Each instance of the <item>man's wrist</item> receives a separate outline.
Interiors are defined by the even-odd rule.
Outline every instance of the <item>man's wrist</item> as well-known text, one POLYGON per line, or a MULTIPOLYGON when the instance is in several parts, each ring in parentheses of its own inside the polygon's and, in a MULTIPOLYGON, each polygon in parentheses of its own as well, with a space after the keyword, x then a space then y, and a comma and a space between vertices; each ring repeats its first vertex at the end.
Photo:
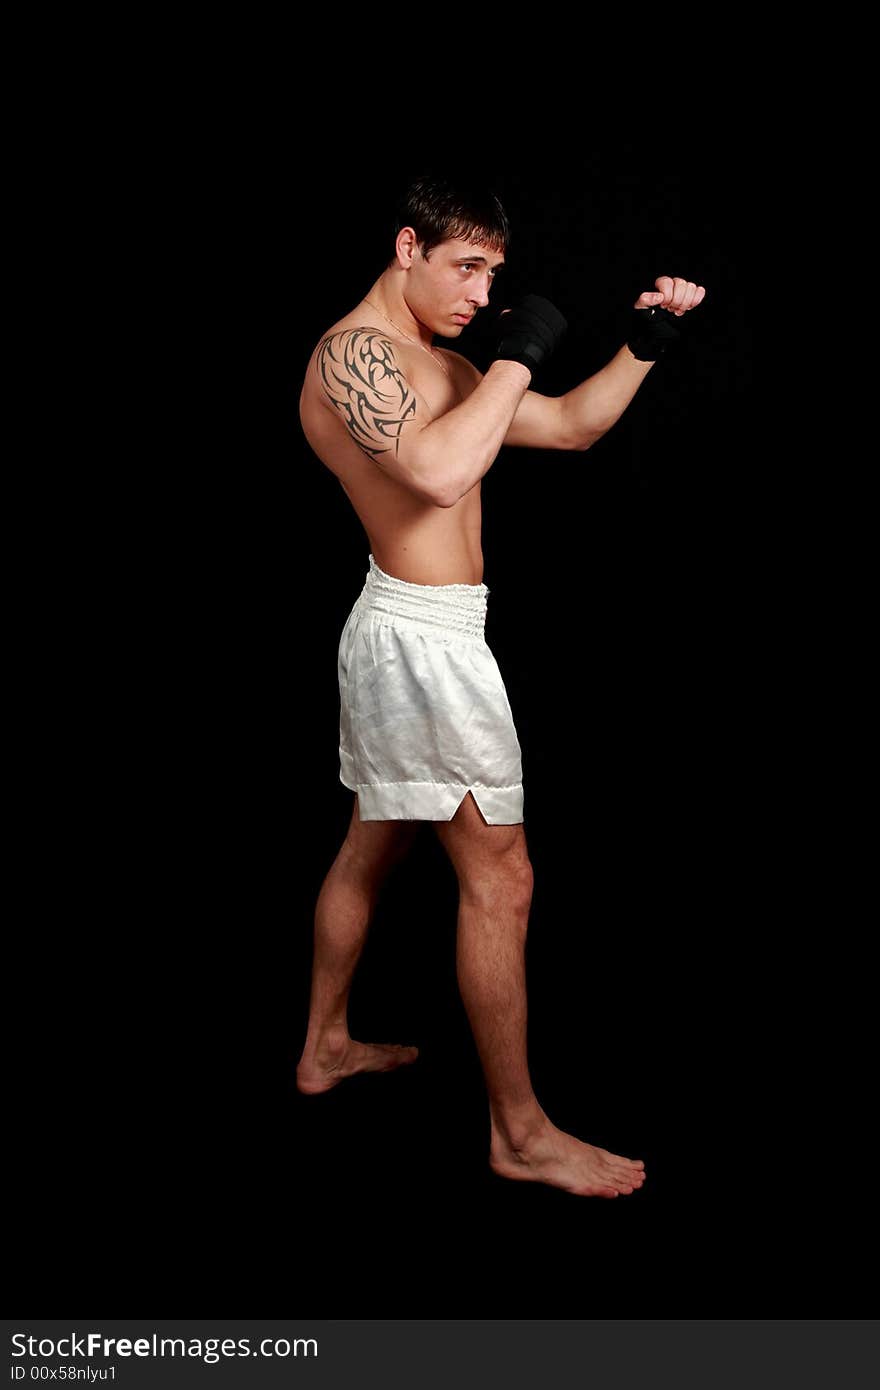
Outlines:
POLYGON ((673 315, 667 311, 656 307, 635 308, 631 311, 629 329, 626 345, 636 360, 652 362, 663 356, 679 342, 681 334, 673 315))
POLYGON ((502 380, 506 379, 511 381, 520 383, 528 387, 531 381, 532 375, 530 369, 521 362, 515 359, 497 358, 491 364, 488 371, 502 380))
POLYGON ((656 359, 645 359, 637 356, 628 343, 623 345, 627 361, 631 363, 636 364, 645 369, 645 374, 647 374, 647 370, 656 365, 656 359))

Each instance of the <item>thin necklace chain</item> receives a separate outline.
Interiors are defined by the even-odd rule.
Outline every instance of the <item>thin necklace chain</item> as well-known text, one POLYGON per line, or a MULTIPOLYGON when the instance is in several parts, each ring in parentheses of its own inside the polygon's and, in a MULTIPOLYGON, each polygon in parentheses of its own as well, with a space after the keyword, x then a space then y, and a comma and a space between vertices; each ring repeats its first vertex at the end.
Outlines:
POLYGON ((403 330, 386 314, 381 309, 365 296, 364 301, 372 307, 403 336, 426 352, 440 365, 449 378, 450 373, 442 359, 438 359, 431 350, 403 330))

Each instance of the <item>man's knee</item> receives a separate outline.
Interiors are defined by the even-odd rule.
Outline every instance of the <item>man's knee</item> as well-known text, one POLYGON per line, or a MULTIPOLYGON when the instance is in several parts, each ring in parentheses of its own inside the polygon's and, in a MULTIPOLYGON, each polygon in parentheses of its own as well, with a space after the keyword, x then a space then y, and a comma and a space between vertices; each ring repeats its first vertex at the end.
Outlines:
POLYGON ((533 897, 534 877, 532 865, 524 846, 510 854, 503 868, 504 881, 508 887, 508 901, 515 910, 527 911, 533 897))
POLYGON ((519 859, 515 874, 517 891, 521 898, 522 902, 526 906, 530 904, 533 896, 534 882, 534 875, 533 866, 527 852, 519 859))
POLYGON ((451 822, 434 822, 435 830, 455 869, 462 889, 470 895, 494 899, 503 897, 506 907, 527 907, 532 897, 534 876, 522 823, 487 825, 470 791, 463 800, 451 822))
POLYGON ((490 859, 481 859, 465 863, 458 871, 461 900, 494 919, 507 922, 520 921, 524 929, 528 919, 533 889, 533 874, 530 860, 517 848, 513 848, 490 859))

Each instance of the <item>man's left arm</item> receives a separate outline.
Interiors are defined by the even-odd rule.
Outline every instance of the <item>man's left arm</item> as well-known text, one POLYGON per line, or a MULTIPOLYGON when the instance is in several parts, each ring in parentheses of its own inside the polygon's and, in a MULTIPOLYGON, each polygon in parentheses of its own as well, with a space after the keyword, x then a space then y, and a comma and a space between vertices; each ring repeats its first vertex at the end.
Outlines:
POLYGON ((659 276, 655 282, 655 290, 642 293, 636 301, 627 342, 604 367, 561 397, 544 397, 528 391, 518 408, 504 441, 505 445, 576 450, 587 450, 612 427, 629 404, 655 362, 680 335, 671 320, 681 317, 703 301, 706 288, 679 277, 659 276))

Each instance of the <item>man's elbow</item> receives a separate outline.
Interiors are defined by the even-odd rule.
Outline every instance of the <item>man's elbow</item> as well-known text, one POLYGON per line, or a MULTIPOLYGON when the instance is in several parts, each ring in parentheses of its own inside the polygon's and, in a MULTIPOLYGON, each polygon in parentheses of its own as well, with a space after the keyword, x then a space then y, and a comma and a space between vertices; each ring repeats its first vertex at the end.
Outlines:
POLYGON ((405 485, 409 493, 421 503, 427 505, 447 509, 453 507, 460 500, 460 496, 448 490, 440 491, 435 487, 421 482, 416 483, 408 479, 405 485))
POLYGON ((410 455, 405 462, 406 484, 409 489, 421 502, 444 508, 452 507, 459 499, 459 495, 454 492, 454 481, 449 475, 449 471, 438 469, 435 461, 423 455, 410 455))
POLYGON ((452 507, 459 498, 453 496, 451 490, 448 485, 441 485, 437 483, 436 479, 412 470, 407 470, 407 474, 403 480, 409 492, 421 502, 430 505, 442 507, 452 507))
POLYGON ((416 475, 410 472, 405 481, 407 487, 410 493, 422 503, 443 508, 453 507, 460 498, 453 491, 452 485, 448 483, 439 483, 436 478, 426 477, 422 474, 416 475))
POLYGON ((456 505, 461 498, 462 494, 456 478, 448 476, 438 477, 436 472, 432 470, 427 479, 423 475, 421 490, 424 499, 433 505, 444 509, 448 509, 456 505))
POLYGON ((483 474, 475 478, 466 478, 458 477, 454 479, 444 487, 435 492, 434 501, 437 506, 447 509, 454 507, 479 485, 483 474))
POLYGON ((607 431, 604 429, 594 429, 586 439, 578 443, 574 446, 577 452, 584 452, 591 448, 607 431))

